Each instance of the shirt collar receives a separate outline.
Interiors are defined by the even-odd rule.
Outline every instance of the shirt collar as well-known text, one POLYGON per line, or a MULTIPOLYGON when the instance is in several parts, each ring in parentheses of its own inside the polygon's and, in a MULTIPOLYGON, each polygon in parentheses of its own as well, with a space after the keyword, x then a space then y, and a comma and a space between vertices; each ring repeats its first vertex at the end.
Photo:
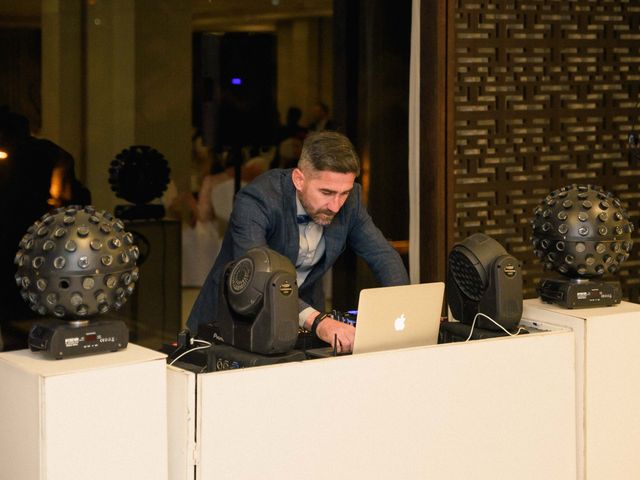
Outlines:
POLYGON ((295 197, 296 199, 296 204, 297 208, 296 211, 296 215, 308 215, 308 214, 303 207, 298 197, 297 192, 296 193, 295 197))

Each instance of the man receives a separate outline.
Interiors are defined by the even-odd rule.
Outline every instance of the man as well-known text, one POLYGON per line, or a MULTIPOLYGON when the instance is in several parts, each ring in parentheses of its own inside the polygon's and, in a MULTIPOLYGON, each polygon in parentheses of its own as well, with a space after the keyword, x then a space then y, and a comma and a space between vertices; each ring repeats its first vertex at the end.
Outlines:
POLYGON ((347 352, 352 350, 356 328, 319 313, 323 308, 322 276, 334 263, 347 244, 368 263, 379 282, 386 286, 409 284, 408 275, 399 256, 375 225, 361 202, 361 186, 354 182, 360 171, 358 157, 349 139, 336 132, 318 132, 308 136, 305 140, 297 168, 270 170, 256 179, 238 193, 221 250, 193 308, 188 321, 189 327, 194 331, 199 324, 213 321, 217 311, 218 285, 225 265, 253 247, 266 246, 289 258, 296 267, 300 301, 299 312, 299 325, 314 332, 318 337, 334 346, 338 352, 347 352))
POLYGON ((336 130, 336 124, 330 119, 329 112, 329 107, 324 103, 320 102, 312 107, 310 115, 311 117, 311 121, 308 128, 309 132, 316 132, 324 130, 336 130))

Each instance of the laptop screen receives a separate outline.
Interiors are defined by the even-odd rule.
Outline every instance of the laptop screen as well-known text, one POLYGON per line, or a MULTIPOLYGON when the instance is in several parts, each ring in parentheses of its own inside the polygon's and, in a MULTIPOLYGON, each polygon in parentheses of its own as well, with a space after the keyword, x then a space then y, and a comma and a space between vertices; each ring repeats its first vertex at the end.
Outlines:
POLYGON ((440 282, 422 284, 364 289, 360 292, 357 322, 353 353, 361 353, 436 344, 437 342, 443 303, 445 284, 440 282))

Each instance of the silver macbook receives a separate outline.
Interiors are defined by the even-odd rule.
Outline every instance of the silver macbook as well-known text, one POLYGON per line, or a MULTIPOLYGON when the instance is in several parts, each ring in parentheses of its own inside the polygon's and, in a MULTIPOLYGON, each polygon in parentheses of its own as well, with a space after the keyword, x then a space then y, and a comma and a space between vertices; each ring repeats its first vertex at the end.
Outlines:
MULTIPOLYGON (((437 344, 443 302, 445 285, 441 282, 366 289, 361 290, 358 305, 357 324, 353 349, 354 354, 437 344)), ((332 348, 308 350, 310 356, 331 356, 332 348)))
POLYGON ((418 346, 437 344, 445 285, 440 282, 402 286, 363 289, 360 294, 358 305, 357 327, 354 342, 353 354, 418 346))

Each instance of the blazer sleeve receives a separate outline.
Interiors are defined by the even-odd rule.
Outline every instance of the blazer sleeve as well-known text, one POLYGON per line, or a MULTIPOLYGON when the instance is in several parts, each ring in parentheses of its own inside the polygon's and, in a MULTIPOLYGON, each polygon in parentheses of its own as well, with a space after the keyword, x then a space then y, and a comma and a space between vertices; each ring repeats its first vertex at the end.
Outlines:
POLYGON ((251 248, 258 247, 268 247, 268 241, 269 231, 271 227, 273 212, 269 211, 268 204, 259 196, 254 194, 250 188, 245 188, 237 194, 232 213, 228 227, 232 242, 232 258, 238 258, 251 248))

